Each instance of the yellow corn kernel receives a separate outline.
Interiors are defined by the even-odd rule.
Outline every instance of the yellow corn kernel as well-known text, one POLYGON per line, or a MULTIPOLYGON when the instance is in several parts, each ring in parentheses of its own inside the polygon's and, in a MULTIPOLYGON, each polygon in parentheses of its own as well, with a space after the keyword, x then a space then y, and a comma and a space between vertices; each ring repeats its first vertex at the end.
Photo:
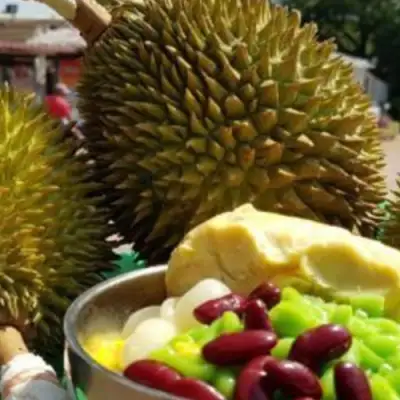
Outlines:
POLYGON ((177 342, 174 344, 174 348, 176 352, 184 356, 197 356, 201 354, 200 348, 197 344, 188 342, 182 342, 177 342))
POLYGON ((89 338, 83 346, 93 359, 101 365, 106 368, 113 371, 117 372, 121 372, 123 368, 121 364, 121 354, 124 343, 124 341, 118 338, 105 335, 105 336, 98 335, 93 337, 89 338))

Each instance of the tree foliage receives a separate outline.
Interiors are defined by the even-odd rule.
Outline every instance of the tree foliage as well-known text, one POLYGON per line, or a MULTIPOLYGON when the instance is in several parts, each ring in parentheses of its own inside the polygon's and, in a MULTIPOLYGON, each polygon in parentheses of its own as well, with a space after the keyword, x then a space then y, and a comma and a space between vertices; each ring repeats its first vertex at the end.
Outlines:
POLYGON ((316 22, 319 28, 319 34, 321 39, 335 38, 339 51, 359 57, 367 58, 376 61, 376 74, 386 80, 389 84, 395 97, 400 95, 400 0, 284 0, 280 2, 290 7, 299 9, 302 13, 304 22, 316 22))
POLYGON ((376 50, 375 45, 376 40, 381 31, 400 22, 400 0, 284 0, 285 4, 298 9, 302 11, 303 19, 308 22, 313 21, 317 22, 319 26, 321 38, 325 39, 332 37, 336 38, 339 49, 356 56, 368 58, 375 55, 376 50))

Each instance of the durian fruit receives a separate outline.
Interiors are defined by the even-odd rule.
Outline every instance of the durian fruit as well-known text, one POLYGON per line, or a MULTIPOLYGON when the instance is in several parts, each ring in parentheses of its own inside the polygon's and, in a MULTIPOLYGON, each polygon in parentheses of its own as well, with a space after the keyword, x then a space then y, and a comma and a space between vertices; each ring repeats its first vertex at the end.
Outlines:
POLYGON ((400 177, 398 177, 397 182, 397 190, 393 191, 387 202, 387 219, 383 221, 381 225, 380 240, 385 243, 398 249, 400 249, 400 189, 399 191, 400 183, 400 177))
POLYGON ((383 163, 376 123, 369 111, 370 101, 353 78, 352 67, 334 53, 336 47, 332 41, 317 42, 315 24, 302 25, 299 12, 271 5, 265 0, 144 0, 125 8, 87 52, 84 72, 79 88, 81 113, 85 121, 90 152, 95 160, 96 178, 101 182, 117 228, 128 242, 135 241, 136 248, 152 262, 166 261, 170 251, 189 230, 212 216, 250 201, 260 209, 324 221, 371 237, 377 222, 376 205, 382 201, 386 191, 381 169, 383 163))
POLYGON ((99 200, 90 194, 96 185, 87 181, 86 165, 74 156, 69 143, 62 140, 62 133, 55 128, 54 121, 36 104, 35 95, 24 95, 12 91, 8 86, 0 91, 0 268, 0 308, 9 312, 11 318, 26 317, 29 322, 37 324, 36 346, 48 350, 59 344, 62 337, 62 324, 63 314, 73 299, 89 287, 102 280, 102 273, 111 269, 114 256, 106 239, 109 235, 108 215, 98 206, 99 200))
POLYGON ((189 232, 172 253, 166 274, 166 285, 169 296, 181 296, 201 280, 211 278, 221 280, 236 293, 247 295, 261 282, 270 280, 282 287, 293 286, 305 293, 312 293, 322 297, 345 301, 354 295, 359 293, 385 296, 388 315, 400 318, 399 306, 400 300, 400 251, 373 240, 353 234, 344 228, 331 226, 314 221, 267 212, 262 212, 247 204, 232 211, 220 214, 201 224, 189 232))

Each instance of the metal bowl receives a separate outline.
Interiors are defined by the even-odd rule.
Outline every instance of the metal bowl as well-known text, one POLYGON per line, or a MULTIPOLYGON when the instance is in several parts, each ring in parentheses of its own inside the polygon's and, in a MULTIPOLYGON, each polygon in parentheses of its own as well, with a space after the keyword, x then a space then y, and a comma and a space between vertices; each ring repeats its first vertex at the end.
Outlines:
POLYGON ((64 329, 66 337, 65 366, 65 371, 71 398, 79 400, 108 400, 112 399, 125 400, 152 400, 156 399, 173 400, 178 398, 158 391, 147 388, 129 381, 119 374, 110 371, 104 368, 92 359, 82 348, 82 344, 89 335, 108 332, 119 332, 130 313, 145 306, 161 304, 166 295, 164 279, 166 266, 158 266, 122 275, 95 286, 76 299, 67 312, 64 323, 64 329))

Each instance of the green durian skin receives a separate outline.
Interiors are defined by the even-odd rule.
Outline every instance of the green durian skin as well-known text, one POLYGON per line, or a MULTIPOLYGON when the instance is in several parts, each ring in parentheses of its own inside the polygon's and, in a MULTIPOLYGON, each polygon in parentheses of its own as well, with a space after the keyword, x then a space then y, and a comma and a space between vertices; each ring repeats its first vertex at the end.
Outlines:
POLYGON ((87 148, 94 162, 95 173, 116 226, 127 242, 134 242, 136 248, 152 263, 167 261, 171 251, 189 230, 213 216, 251 201, 258 209, 303 217, 342 226, 371 238, 382 216, 376 206, 385 198, 386 190, 382 172, 383 158, 375 118, 369 113, 370 101, 354 80, 352 68, 337 55, 332 41, 317 43, 317 28, 312 24, 302 26, 300 13, 260 0, 249 2, 245 0, 144 0, 125 4, 114 9, 112 25, 87 52, 83 76, 78 89, 80 96, 79 108, 86 123, 87 148))
POLYGON ((19 319, 36 326, 36 336, 33 347, 47 353, 63 345, 62 324, 64 314, 71 302, 86 289, 101 281, 103 273, 113 268, 114 255, 106 239, 110 234, 107 211, 99 207, 99 199, 93 194, 98 186, 91 181, 90 170, 55 122, 38 105, 34 94, 17 93, 7 86, 0 90, 0 289, 0 308, 8 311, 11 319, 19 319))
POLYGON ((380 240, 386 244, 395 248, 400 249, 400 193, 398 189, 400 185, 400 180, 398 177, 396 184, 396 190, 392 191, 391 195, 387 201, 382 207, 386 214, 386 218, 381 222, 378 238, 380 240))

